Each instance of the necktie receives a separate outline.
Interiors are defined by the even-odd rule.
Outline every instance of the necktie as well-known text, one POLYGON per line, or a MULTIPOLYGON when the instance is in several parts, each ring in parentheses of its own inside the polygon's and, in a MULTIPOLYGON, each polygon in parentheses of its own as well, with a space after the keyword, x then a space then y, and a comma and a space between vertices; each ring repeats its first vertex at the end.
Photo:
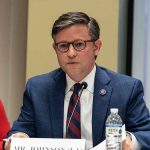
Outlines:
POLYGON ((69 138, 74 138, 78 139, 81 138, 81 133, 80 118, 80 101, 78 95, 79 92, 81 88, 81 84, 80 83, 76 83, 75 85, 74 83, 74 88, 72 96, 71 96, 68 108, 67 118, 66 125, 66 137, 69 138))

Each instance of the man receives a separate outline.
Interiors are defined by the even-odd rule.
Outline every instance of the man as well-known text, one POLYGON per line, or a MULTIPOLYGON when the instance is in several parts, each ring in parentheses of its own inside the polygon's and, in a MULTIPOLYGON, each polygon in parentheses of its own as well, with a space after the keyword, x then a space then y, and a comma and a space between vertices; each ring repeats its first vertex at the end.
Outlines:
MULTIPOLYGON (((150 149, 150 118, 148 110, 143 99, 143 90, 141 82, 139 80, 123 75, 118 74, 96 65, 95 61, 99 53, 102 43, 99 37, 100 31, 99 26, 95 19, 88 16, 84 13, 80 12, 69 12, 59 17, 55 22, 52 29, 52 37, 54 41, 53 46, 56 52, 60 68, 47 74, 34 77, 28 81, 24 95, 23 104, 21 112, 18 119, 14 123, 12 128, 9 133, 8 137, 21 137, 64 138, 69 134, 69 123, 71 122, 72 116, 67 119, 68 115, 69 100, 72 94, 73 86, 76 83, 81 83, 86 82, 88 86, 84 89, 80 96, 81 114, 80 112, 81 120, 81 133, 78 134, 87 141, 86 145, 87 149, 97 145, 105 139, 105 121, 110 112, 110 108, 118 108, 123 122, 126 126, 126 130, 128 131, 127 138, 123 143, 123 149, 128 150, 139 149, 146 150, 150 149)), ((4 147, 8 149, 11 142, 7 142, 4 147)), ((76 104, 78 105, 78 100, 76 104)))

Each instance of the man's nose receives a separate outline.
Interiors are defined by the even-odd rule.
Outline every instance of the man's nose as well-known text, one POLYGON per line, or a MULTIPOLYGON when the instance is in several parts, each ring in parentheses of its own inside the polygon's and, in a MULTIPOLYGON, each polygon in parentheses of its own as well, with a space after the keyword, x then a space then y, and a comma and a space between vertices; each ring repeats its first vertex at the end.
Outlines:
POLYGON ((77 54, 77 52, 74 48, 72 44, 70 44, 68 50, 67 54, 69 58, 70 56, 71 58, 76 56, 77 54))

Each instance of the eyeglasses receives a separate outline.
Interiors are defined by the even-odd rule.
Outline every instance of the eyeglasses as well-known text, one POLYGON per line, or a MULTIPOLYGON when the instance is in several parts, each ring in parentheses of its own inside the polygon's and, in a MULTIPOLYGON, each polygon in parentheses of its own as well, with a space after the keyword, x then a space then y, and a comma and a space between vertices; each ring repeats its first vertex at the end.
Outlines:
POLYGON ((68 51, 71 43, 71 45, 72 45, 75 50, 79 51, 83 50, 86 46, 86 43, 88 42, 92 42, 96 41, 92 39, 90 40, 85 40, 87 41, 83 40, 76 40, 72 42, 63 42, 55 43, 57 50, 64 53, 68 51))

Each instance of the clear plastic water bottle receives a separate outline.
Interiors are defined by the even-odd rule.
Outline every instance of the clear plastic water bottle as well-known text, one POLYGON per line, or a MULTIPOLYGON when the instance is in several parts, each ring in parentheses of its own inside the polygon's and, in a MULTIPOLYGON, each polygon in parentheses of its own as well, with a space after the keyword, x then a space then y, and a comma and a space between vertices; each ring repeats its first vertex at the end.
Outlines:
POLYGON ((110 111, 111 113, 108 117, 106 121, 106 144, 107 150, 122 150, 122 124, 123 126, 122 120, 118 113, 118 109, 116 108, 111 108, 110 111))

